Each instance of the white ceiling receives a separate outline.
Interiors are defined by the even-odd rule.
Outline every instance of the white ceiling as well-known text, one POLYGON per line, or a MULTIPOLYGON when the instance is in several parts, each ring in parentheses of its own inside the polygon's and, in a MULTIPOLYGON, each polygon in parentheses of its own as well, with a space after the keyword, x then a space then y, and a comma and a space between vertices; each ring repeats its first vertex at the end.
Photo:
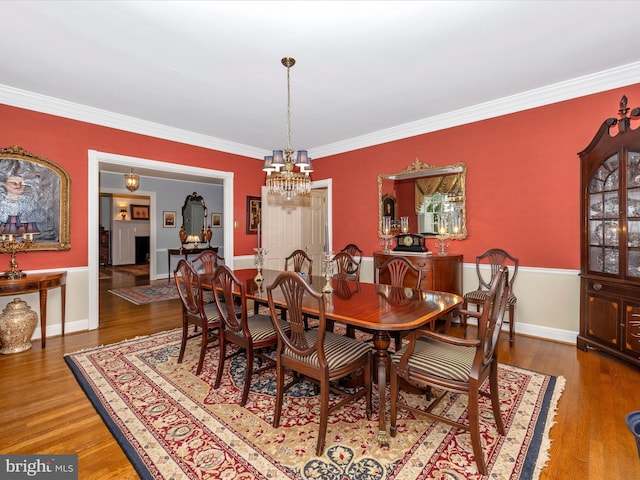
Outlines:
POLYGON ((313 158, 624 85, 640 82, 640 52, 636 36, 640 5, 637 1, 296 1, 194 1, 19 1, 0 1, 1 35, 0 102, 260 158, 273 149, 286 147, 286 71, 279 59, 290 55, 298 61, 291 70, 292 148, 308 148, 313 158))

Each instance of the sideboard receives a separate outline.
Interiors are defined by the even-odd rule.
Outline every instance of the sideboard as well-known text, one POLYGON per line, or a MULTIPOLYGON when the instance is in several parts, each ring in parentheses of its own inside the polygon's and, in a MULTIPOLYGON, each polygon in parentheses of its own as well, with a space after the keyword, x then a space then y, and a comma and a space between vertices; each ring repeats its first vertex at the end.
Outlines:
POLYGON ((462 281, 463 255, 459 254, 453 254, 441 255, 429 253, 415 253, 411 252, 393 253, 386 254, 382 252, 374 252, 374 269, 392 257, 404 257, 422 271, 422 277, 420 289, 425 290, 434 290, 462 295, 462 281))
POLYGON ((168 281, 170 282, 172 277, 171 264, 171 256, 184 256, 185 260, 188 260, 188 255, 195 255, 201 253, 205 251, 212 251, 218 254, 219 247, 204 246, 206 247, 194 247, 188 248, 184 247, 168 249, 167 251, 168 255, 168 281))
POLYGON ((49 289, 59 287, 61 292, 61 327, 63 337, 65 333, 66 292, 66 271, 59 272, 39 273, 29 273, 25 277, 14 279, 0 279, 0 296, 13 295, 19 295, 28 293, 39 292, 40 306, 41 345, 44 350, 46 344, 46 332, 47 294, 49 289))

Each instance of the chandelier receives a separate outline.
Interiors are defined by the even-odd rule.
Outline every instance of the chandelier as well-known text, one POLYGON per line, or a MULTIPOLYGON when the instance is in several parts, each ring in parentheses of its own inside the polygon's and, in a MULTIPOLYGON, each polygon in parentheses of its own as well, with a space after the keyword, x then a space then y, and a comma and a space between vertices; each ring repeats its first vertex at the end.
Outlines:
POLYGON ((295 196, 309 194, 311 181, 309 175, 313 170, 306 150, 297 151, 294 159, 294 152, 291 148, 290 90, 290 69, 295 63, 295 58, 285 57, 280 61, 287 69, 287 146, 285 150, 274 150, 272 155, 265 156, 263 171, 267 172, 266 185, 268 193, 280 195, 288 200, 295 196))
POLYGON ((139 176, 133 173, 131 168, 129 174, 125 174, 125 185, 128 190, 132 192, 136 191, 139 187, 139 176))

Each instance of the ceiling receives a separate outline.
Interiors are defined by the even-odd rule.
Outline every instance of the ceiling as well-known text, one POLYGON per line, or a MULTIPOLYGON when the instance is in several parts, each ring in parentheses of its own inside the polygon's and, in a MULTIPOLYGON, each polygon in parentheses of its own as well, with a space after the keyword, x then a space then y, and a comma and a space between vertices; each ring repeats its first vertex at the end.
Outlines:
POLYGON ((298 61, 291 71, 291 147, 306 150, 315 158, 629 84, 640 82, 640 50, 635 39, 640 2, 604 1, 284 1, 90 1, 19 1, 0 1, 2 23, 0 83, 0 102, 259 158, 271 150, 287 147, 287 75, 279 59, 289 55, 298 61))

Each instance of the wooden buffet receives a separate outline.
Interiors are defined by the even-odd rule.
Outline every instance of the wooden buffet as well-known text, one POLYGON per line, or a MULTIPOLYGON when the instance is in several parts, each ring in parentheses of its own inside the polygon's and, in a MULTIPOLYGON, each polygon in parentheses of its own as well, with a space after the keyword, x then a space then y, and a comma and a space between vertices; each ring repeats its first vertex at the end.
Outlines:
POLYGON ((388 258, 401 256, 407 258, 411 263, 422 271, 422 280, 420 286, 420 290, 440 291, 462 295, 462 280, 463 256, 458 254, 439 255, 435 253, 424 253, 402 252, 386 254, 382 252, 374 252, 374 269, 385 262, 388 258))

